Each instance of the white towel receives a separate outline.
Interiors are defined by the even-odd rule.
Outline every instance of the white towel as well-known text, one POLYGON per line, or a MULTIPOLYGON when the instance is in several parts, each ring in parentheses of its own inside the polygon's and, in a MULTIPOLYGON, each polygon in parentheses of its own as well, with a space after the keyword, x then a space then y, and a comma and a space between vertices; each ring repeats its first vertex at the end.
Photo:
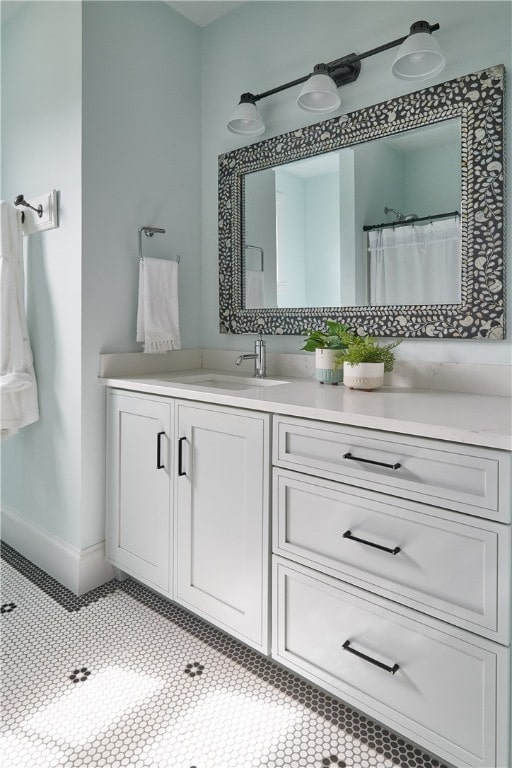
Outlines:
POLYGON ((0 427, 2 439, 12 436, 21 428, 39 419, 37 386, 25 312, 24 297, 25 290, 22 241, 21 214, 8 203, 0 200, 0 394, 0 427))
POLYGON ((260 271, 246 271, 246 281, 245 290, 246 288, 245 305, 246 308, 264 308, 264 273, 260 271))
POLYGON ((143 351, 147 353, 161 353, 181 348, 179 324, 178 291, 178 263, 172 260, 145 258, 140 261, 139 274, 139 285, 136 341, 143 343, 143 351))

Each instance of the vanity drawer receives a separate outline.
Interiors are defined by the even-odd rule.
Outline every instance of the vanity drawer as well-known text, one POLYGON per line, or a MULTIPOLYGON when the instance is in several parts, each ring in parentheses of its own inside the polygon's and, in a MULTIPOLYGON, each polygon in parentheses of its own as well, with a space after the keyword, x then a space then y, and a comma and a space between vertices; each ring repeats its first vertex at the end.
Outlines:
MULTIPOLYGON (((274 558, 274 658, 355 706, 460 766, 487 768, 507 765, 506 751, 496 754, 497 707, 505 706, 502 687, 509 677, 507 649, 473 635, 424 617, 345 584, 274 558)), ((498 733, 498 750, 505 749, 505 733, 498 733)), ((502 711, 498 722, 506 722, 506 712, 502 711)))
POLYGON ((337 577, 348 579, 353 583, 465 628, 504 642, 510 640, 510 607, 506 597, 506 585, 510 583, 510 527, 448 512, 383 495, 279 469, 274 469, 274 515, 273 532, 274 552, 337 577), (498 552, 504 553, 498 569, 498 552))
POLYGON ((274 421, 274 464, 288 468, 434 505, 504 522, 510 522, 511 510, 507 502, 510 479, 510 456, 507 452, 428 439, 302 419, 277 416, 274 421))

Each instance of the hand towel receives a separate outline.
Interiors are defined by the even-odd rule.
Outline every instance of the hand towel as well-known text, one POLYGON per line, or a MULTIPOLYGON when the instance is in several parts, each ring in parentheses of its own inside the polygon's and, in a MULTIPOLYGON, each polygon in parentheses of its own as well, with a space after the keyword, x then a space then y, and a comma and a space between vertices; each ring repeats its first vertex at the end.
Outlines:
POLYGON ((0 200, 0 428, 2 440, 16 434, 20 428, 38 420, 39 416, 37 384, 33 364, 33 357, 29 338, 25 311, 24 296, 25 289, 21 221, 21 213, 6 202, 0 200))
POLYGON ((178 262, 172 260, 145 258, 139 262, 139 285, 136 341, 143 343, 143 351, 147 353, 161 353, 181 348, 179 324, 178 289, 178 262))
POLYGON ((260 308, 264 307, 264 273, 260 271, 246 271, 245 298, 245 308, 260 308))

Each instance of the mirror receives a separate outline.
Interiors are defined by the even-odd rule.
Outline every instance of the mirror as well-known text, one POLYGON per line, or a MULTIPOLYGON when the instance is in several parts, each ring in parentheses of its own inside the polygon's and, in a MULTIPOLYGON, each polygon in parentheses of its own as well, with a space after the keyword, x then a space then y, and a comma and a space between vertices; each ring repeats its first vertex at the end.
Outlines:
POLYGON ((457 303, 460 299, 461 272, 459 211, 461 202, 460 118, 455 119, 247 174, 245 178, 243 264, 244 307, 248 309, 331 306, 457 303), (373 222, 384 222, 383 230, 393 226, 383 237, 373 222), (431 280, 432 264, 436 265, 437 281, 431 280), (408 252, 417 239, 416 252, 408 252))
POLYGON ((219 247, 220 331, 231 333, 302 334, 307 327, 321 327, 326 317, 345 322, 360 332, 381 336, 503 338, 503 66, 498 66, 227 153, 219 157, 219 247), (415 222, 396 220, 415 214, 415 222), (436 241, 444 241, 441 256, 436 241), (391 260, 391 249, 401 256, 391 260), (422 259, 413 255, 420 248, 422 259))

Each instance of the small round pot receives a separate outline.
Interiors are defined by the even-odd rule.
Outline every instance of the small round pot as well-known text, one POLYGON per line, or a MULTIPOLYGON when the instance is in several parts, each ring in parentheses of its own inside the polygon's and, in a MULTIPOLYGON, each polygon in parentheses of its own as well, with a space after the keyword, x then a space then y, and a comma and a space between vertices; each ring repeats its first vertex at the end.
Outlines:
POLYGON ((322 383, 337 384, 343 380, 343 368, 340 366, 339 368, 335 368, 335 359, 337 354, 337 350, 324 348, 315 349, 315 361, 316 369, 315 374, 318 381, 322 383))
POLYGON ((343 377, 344 385, 349 388, 370 391, 375 390, 384 384, 384 363, 361 363, 356 365, 352 365, 344 361, 343 367, 344 371, 343 377))

